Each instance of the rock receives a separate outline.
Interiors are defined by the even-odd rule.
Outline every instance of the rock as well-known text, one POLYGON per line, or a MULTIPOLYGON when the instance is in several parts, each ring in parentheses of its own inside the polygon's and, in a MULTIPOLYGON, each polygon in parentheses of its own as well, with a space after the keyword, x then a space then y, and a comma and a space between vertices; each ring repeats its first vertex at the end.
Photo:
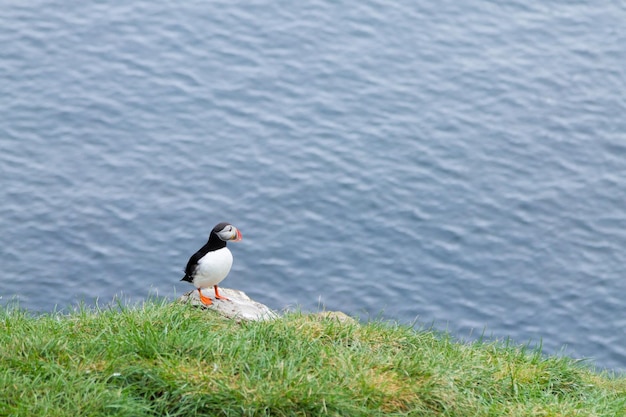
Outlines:
POLYGON ((194 290, 184 294, 179 299, 179 301, 188 303, 218 312, 222 316, 240 321, 257 321, 274 319, 280 317, 277 313, 273 311, 266 306, 251 299, 243 291, 219 287, 219 294, 226 297, 230 300, 221 300, 215 299, 215 294, 213 289, 202 289, 203 295, 212 298, 213 304, 209 306, 205 306, 200 302, 198 291, 194 290))
POLYGON ((342 323, 356 323, 356 320, 353 318, 340 311, 326 311, 320 312, 315 314, 314 316, 320 319, 333 319, 338 321, 342 323))

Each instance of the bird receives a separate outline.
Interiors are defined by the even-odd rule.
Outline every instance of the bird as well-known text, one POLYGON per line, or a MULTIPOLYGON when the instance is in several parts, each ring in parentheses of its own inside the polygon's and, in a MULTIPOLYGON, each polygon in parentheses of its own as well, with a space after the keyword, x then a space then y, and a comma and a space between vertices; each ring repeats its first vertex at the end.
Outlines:
POLYGON ((213 303, 211 299, 203 295, 201 289, 213 286, 215 291, 215 299, 228 300, 228 298, 219 294, 218 285, 229 273, 233 262, 233 255, 227 247, 227 241, 237 242, 242 240, 242 234, 236 227, 229 223, 225 222, 220 222, 212 230, 209 236, 207 243, 191 256, 185 268, 185 274, 181 281, 186 281, 192 283, 198 291, 201 303, 208 306, 213 303))

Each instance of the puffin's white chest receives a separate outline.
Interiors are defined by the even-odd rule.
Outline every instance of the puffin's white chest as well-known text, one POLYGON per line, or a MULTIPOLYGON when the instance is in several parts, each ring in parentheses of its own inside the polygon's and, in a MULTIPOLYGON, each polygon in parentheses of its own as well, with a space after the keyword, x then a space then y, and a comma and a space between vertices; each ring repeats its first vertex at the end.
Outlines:
POLYGON ((195 271, 194 276, 193 285, 199 288, 205 288, 210 287, 219 283, 227 276, 231 268, 233 261, 233 257, 229 249, 225 247, 214 251, 209 252, 198 261, 198 265, 195 271))

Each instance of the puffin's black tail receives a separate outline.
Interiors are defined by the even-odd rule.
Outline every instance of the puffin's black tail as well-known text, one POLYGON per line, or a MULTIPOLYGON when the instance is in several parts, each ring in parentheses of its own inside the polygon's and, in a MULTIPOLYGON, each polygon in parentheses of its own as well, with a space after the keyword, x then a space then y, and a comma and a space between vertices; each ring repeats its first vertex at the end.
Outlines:
POLYGON ((192 281, 193 283, 193 278, 187 274, 185 274, 185 276, 179 281, 186 281, 191 283, 192 281))

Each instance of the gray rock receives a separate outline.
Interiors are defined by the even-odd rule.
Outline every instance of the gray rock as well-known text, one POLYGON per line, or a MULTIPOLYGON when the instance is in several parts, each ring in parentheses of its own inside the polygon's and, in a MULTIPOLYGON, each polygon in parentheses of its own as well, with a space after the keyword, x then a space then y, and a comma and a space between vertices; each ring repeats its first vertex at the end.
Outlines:
POLYGON ((358 322, 353 318, 340 311, 325 311, 323 312, 316 313, 311 316, 319 318, 318 319, 322 320, 327 319, 332 319, 342 323, 349 323, 353 324, 358 322))
POLYGON ((215 299, 215 294, 213 289, 202 289, 203 295, 211 298, 213 302, 211 306, 206 306, 201 303, 197 290, 190 291, 179 298, 179 301, 188 303, 218 312, 222 316, 240 321, 251 321, 270 320, 280 317, 277 313, 273 311, 266 306, 251 299, 243 291, 219 287, 219 294, 226 297, 230 300, 221 300, 215 299))

